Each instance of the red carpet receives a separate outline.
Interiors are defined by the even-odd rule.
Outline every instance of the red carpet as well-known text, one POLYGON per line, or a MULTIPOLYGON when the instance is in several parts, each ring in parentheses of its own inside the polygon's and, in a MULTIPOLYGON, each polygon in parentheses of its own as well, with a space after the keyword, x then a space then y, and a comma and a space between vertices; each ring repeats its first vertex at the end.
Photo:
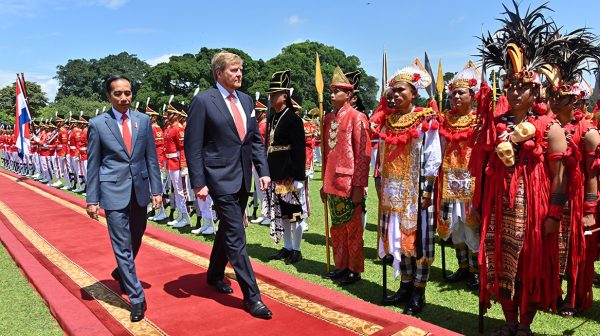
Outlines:
POLYGON ((234 290, 234 295, 224 295, 217 293, 205 284, 210 246, 149 226, 136 264, 139 277, 143 283, 148 304, 146 319, 140 323, 133 324, 129 322, 128 304, 110 275, 115 264, 105 224, 90 219, 85 214, 85 200, 29 180, 19 180, 16 176, 0 169, 0 237, 3 243, 44 299, 67 334, 85 335, 120 334, 161 335, 227 335, 234 334, 259 335, 373 335, 457 335, 450 331, 305 281, 258 263, 253 263, 264 301, 273 312, 275 318, 266 321, 253 318, 242 309, 241 292, 230 268, 228 276, 234 290), (23 262, 28 257, 30 262, 23 262))

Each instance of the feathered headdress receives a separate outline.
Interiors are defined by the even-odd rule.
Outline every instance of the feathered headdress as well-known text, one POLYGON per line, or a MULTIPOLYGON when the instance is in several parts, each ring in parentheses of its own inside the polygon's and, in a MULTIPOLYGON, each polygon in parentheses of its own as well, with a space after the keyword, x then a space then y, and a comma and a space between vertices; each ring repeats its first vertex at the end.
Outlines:
POLYGON ((523 18, 516 2, 513 0, 514 11, 509 10, 504 4, 506 18, 497 19, 505 25, 493 34, 489 32, 480 38, 482 45, 478 48, 484 60, 484 67, 497 66, 505 70, 506 74, 505 84, 531 83, 541 84, 538 71, 541 66, 549 63, 550 52, 551 48, 548 44, 556 32, 555 24, 544 16, 544 11, 550 10, 545 3, 531 11, 529 7, 523 18))
POLYGON ((547 77, 548 87, 548 92, 552 95, 556 96, 573 95, 582 98, 585 94, 585 89, 581 83, 582 72, 597 69, 597 65, 600 54, 600 48, 597 44, 598 38, 586 28, 580 28, 566 34, 562 35, 556 32, 555 37, 551 44, 552 46, 552 51, 548 60, 548 64, 541 66, 540 71, 547 77), (596 63, 596 67, 592 69, 589 68, 591 62, 596 63))

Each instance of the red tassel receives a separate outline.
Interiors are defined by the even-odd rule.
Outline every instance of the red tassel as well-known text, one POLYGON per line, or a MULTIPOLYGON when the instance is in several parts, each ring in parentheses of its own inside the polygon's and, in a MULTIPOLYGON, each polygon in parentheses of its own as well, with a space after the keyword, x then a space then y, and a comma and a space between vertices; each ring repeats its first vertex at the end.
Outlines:
POLYGON ((502 134, 505 130, 506 132, 507 127, 506 124, 500 123, 496 125, 496 133, 498 134, 502 134))
POLYGON ((425 121, 424 120, 421 126, 421 130, 424 132, 427 132, 429 128, 429 124, 425 121))
POLYGON ((436 119, 432 120, 430 126, 432 130, 437 130, 439 127, 439 123, 436 119))
POLYGON ((535 142, 531 140, 528 140, 523 143, 522 148, 527 151, 530 151, 534 149, 535 147, 535 142))

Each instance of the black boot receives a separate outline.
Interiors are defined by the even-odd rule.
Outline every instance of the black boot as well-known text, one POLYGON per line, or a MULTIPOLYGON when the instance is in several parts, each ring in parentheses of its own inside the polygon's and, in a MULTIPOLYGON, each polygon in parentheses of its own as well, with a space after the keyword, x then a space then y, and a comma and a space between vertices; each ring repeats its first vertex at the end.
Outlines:
POLYGON ((382 304, 385 305, 395 305, 404 302, 409 299, 414 289, 414 285, 412 281, 410 282, 401 282, 400 288, 398 290, 395 294, 388 296, 384 298, 382 304))
POLYGON ((282 248, 279 252, 267 258, 270 260, 279 260, 283 259, 288 258, 292 251, 289 250, 285 248, 282 248))
POLYGON ((447 277, 445 281, 449 283, 454 283, 459 282, 466 279, 469 275, 469 271, 468 268, 459 268, 458 270, 447 277))
POLYGON ((336 269, 332 271, 325 273, 322 277, 334 280, 337 279, 338 279, 345 277, 348 273, 350 271, 346 268, 342 269, 336 269))
POLYGON ((479 290, 480 280, 479 275, 480 277, 479 272, 469 272, 469 274, 468 278, 466 282, 467 287, 472 290, 479 290))
POLYGON ((301 251, 293 250, 289 253, 289 254, 287 258, 285 260, 285 264, 293 264, 301 260, 302 260, 302 256, 301 251))
POLYGON ((404 314, 409 315, 415 315, 421 312, 425 304, 425 287, 415 286, 413 290, 410 298, 406 305, 404 310, 404 314))
POLYGON ((360 273, 349 271, 346 277, 342 278, 339 283, 341 284, 339 285, 348 285, 353 284, 357 282, 361 279, 360 273))

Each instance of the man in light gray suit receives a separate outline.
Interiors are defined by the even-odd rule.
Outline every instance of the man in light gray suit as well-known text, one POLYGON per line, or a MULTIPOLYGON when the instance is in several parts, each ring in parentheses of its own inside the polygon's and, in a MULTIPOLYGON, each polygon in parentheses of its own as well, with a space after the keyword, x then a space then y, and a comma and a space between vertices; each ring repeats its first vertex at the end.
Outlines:
POLYGON ((162 185, 156 150, 150 118, 146 115, 130 109, 132 98, 131 83, 129 79, 123 76, 116 76, 108 79, 105 84, 108 99, 112 105, 112 109, 90 120, 88 128, 88 171, 87 194, 87 212, 93 219, 98 219, 99 206, 105 210, 111 242, 117 263, 117 268, 110 275, 119 282, 122 291, 128 295, 132 305, 131 322, 137 322, 143 319, 146 308, 145 298, 142 286, 136 274, 134 260, 139 250, 146 225, 146 207, 151 199, 155 209, 159 207, 162 201, 162 185))

